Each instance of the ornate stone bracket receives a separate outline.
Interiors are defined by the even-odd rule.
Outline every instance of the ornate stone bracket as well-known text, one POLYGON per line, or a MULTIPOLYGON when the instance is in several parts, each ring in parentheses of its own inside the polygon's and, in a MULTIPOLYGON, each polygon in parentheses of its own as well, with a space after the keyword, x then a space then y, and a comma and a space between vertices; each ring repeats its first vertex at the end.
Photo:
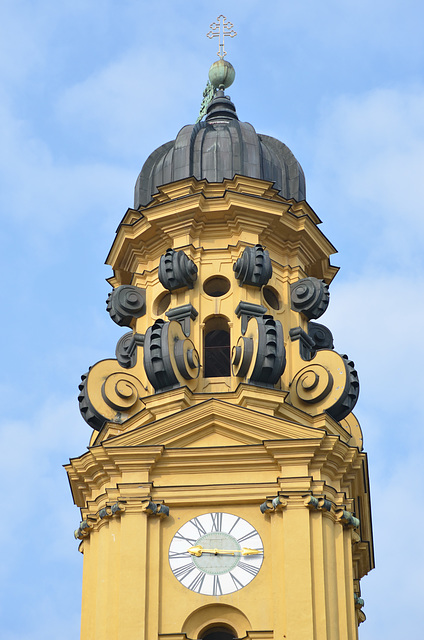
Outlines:
POLYGON ((261 504, 259 508, 260 508, 261 513, 266 514, 270 514, 276 511, 280 511, 287 506, 288 503, 287 500, 280 496, 277 496, 273 498, 266 499, 266 501, 261 504))
POLYGON ((120 338, 117 344, 115 352, 116 358, 121 367, 126 368, 131 368, 135 366, 137 362, 137 347, 142 347, 144 343, 144 334, 128 332, 120 338))
POLYGON ((289 330, 289 336, 293 342, 299 339, 299 347, 300 357, 305 361, 310 361, 314 356, 316 352, 316 345, 314 340, 299 326, 289 330))
POLYGON ((120 516, 125 510, 124 504, 120 502, 117 502, 109 506, 103 507, 97 514, 89 515, 80 524, 77 530, 74 531, 74 538, 81 540, 89 536, 95 525, 98 521, 106 518, 110 518, 114 516, 120 516))
POLYGON ((184 333, 186 337, 190 337, 190 320, 195 320, 198 315, 197 310, 191 304, 187 304, 168 310, 165 314, 171 322, 173 320, 180 322, 184 333))
POLYGON ((318 498, 314 496, 310 495, 304 500, 304 505, 310 509, 325 510, 329 512, 331 511, 332 505, 331 501, 323 497, 318 498))
POLYGON ((249 320, 253 317, 260 317, 264 316, 267 310, 263 305, 259 305, 243 301, 241 301, 238 305, 235 310, 237 317, 241 318, 241 327, 242 335, 246 334, 247 327, 249 320))
POLYGON ((339 509, 335 511, 336 515, 336 520, 345 527, 349 527, 356 528, 360 526, 360 520, 357 518, 350 512, 343 509, 339 509))
POLYGON ((364 600, 356 594, 354 594, 354 598, 355 608, 357 619, 357 624, 358 626, 363 622, 366 620, 366 616, 364 612, 363 613, 362 608, 364 605, 364 600))
POLYGON ((153 515, 161 518, 168 517, 170 511, 169 507, 163 504, 159 503, 155 503, 149 500, 146 505, 143 507, 143 511, 148 515, 153 515))

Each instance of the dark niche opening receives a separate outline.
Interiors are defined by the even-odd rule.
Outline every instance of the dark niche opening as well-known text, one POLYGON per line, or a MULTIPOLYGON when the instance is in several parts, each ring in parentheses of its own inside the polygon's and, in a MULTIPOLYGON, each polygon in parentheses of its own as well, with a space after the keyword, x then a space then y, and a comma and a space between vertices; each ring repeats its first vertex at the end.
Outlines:
POLYGON ((215 377, 226 377, 230 376, 230 334, 227 321, 223 318, 216 317, 206 323, 204 337, 204 377, 210 378, 215 377))
POLYGON ((207 635, 202 635, 202 640, 234 640, 235 636, 230 632, 224 629, 212 629, 205 634, 207 635))

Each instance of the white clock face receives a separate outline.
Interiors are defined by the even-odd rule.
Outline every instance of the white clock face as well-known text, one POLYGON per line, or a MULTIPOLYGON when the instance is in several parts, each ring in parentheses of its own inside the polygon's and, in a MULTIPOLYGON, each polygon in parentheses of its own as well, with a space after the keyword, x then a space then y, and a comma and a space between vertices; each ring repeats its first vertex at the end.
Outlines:
POLYGON ((200 515, 184 524, 173 537, 169 550, 169 563, 174 576, 186 587, 192 591, 206 595, 225 595, 240 589, 249 583, 259 572, 263 559, 263 543, 256 529, 245 520, 237 516, 226 513, 215 512, 200 515))

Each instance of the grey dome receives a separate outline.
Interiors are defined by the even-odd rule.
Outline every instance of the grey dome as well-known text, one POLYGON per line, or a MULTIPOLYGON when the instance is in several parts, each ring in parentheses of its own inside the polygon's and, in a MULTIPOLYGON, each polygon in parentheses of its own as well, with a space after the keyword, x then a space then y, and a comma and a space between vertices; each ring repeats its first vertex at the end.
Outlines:
POLYGON ((274 182, 274 186, 285 199, 305 200, 305 181, 302 168, 288 147, 273 137, 257 134, 252 124, 239 122, 234 105, 222 91, 217 91, 208 108, 205 120, 182 128, 178 134, 176 140, 168 142, 156 149, 147 159, 138 177, 135 188, 135 208, 146 205, 151 201, 159 186, 192 176, 212 182, 220 182, 225 178, 231 179, 237 174, 274 182))

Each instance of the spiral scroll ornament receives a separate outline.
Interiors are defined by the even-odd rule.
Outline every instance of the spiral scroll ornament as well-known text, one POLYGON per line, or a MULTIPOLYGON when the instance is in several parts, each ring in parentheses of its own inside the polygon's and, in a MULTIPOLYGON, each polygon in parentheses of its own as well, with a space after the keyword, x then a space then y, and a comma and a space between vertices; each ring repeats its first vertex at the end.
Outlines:
POLYGON ((310 322, 308 324, 308 334, 311 339, 315 342, 315 346, 316 350, 325 349, 333 349, 334 347, 333 336, 330 330, 324 325, 318 323, 310 322))
POLYGON ((191 340, 186 337, 179 322, 175 321, 166 322, 159 318, 153 326, 149 327, 145 335, 144 350, 144 365, 148 379, 157 392, 182 385, 187 385, 193 389, 196 385, 200 369, 200 362, 199 355, 191 340))
POLYGON ((295 382, 296 392, 299 398, 306 403, 317 403, 324 399, 330 392, 334 382, 333 377, 327 369, 321 365, 314 365, 312 364, 301 371, 295 382))
POLYGON ((233 267, 235 273, 235 277, 239 280, 241 285, 251 285, 261 287, 268 282, 272 275, 272 266, 268 251, 258 244, 253 247, 246 247, 243 252, 240 258, 238 258, 233 267))
POLYGON ((293 310, 303 313, 309 320, 319 318, 327 309, 329 302, 329 285, 322 280, 312 277, 307 277, 291 285, 291 306, 293 310))
POLYGON ((261 317, 255 317, 250 319, 244 336, 240 337, 232 352, 232 363, 233 375, 240 377, 247 377, 250 384, 269 386, 275 385, 285 369, 286 359, 282 324, 269 315, 265 315, 261 317))
POLYGON ((182 251, 176 251, 170 247, 162 257, 161 255, 158 273, 159 280, 164 287, 170 291, 184 287, 193 288, 193 285, 197 278, 198 269, 194 262, 182 251))
POLYGON ((359 393, 359 383, 357 373, 354 367, 354 363, 345 356, 329 350, 318 351, 311 363, 299 370, 292 380, 288 400, 291 404, 313 415, 317 415, 325 411, 337 421, 343 420, 352 410, 356 403, 359 393))
POLYGON ((120 372, 109 375, 104 382, 101 388, 101 392, 103 400, 108 406, 117 411, 128 411, 139 399, 143 395, 144 387, 136 377, 126 373, 120 372))
POLYGON ((78 397, 80 411, 85 421, 94 429, 100 431, 107 422, 111 422, 121 424, 130 417, 142 409, 144 404, 141 398, 145 395, 146 389, 140 380, 136 376, 123 371, 116 360, 103 360, 90 368, 89 372, 81 377, 82 381, 79 387, 80 392, 78 397))
POLYGON ((109 295, 107 301, 107 309, 113 321, 120 326, 131 326, 131 322, 133 318, 138 318, 145 314, 146 310, 145 291, 137 287, 130 285, 121 285, 112 291, 109 295))

